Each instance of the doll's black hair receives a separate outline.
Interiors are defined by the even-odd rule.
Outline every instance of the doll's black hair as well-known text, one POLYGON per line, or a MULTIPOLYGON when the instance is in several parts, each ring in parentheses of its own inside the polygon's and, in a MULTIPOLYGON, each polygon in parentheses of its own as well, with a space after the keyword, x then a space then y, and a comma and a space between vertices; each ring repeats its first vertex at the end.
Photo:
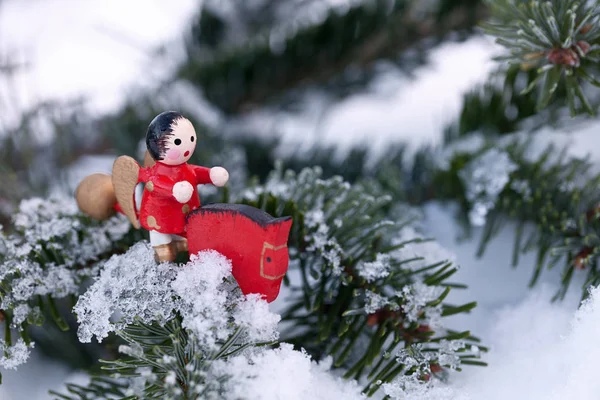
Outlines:
POLYGON ((147 149, 154 160, 162 160, 164 157, 166 140, 172 135, 174 122, 185 118, 181 113, 174 111, 165 111, 154 118, 150 124, 147 131, 146 138, 147 149))

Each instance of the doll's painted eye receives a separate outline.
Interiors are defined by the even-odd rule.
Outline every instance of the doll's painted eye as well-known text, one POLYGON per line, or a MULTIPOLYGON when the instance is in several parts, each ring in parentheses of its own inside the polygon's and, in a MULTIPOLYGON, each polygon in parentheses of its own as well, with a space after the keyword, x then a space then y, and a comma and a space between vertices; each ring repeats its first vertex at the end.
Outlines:
POLYGON ((195 138, 193 136, 190 138, 191 142, 194 142, 195 138))
POLYGON ((181 143, 182 142, 181 139, 177 138, 179 139, 175 139, 174 142, 175 145, 179 146, 181 143))

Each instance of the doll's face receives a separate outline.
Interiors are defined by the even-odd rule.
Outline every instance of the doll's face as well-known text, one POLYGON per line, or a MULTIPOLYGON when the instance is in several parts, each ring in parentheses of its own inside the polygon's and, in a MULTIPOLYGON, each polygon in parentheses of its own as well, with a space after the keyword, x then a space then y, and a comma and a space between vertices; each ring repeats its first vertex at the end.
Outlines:
POLYGON ((166 139, 164 156, 161 162, 168 165, 179 165, 188 161, 195 150, 197 137, 194 128, 189 120, 182 118, 175 121, 172 127, 173 129, 172 134, 166 139))

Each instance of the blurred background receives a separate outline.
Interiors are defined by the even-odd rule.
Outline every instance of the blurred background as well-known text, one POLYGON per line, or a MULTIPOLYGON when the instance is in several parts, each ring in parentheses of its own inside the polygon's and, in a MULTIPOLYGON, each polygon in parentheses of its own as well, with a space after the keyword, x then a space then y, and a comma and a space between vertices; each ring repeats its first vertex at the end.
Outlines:
MULTIPOLYGON (((541 130, 562 146, 569 141, 571 154, 584 156, 594 143, 598 123, 586 116, 565 120, 563 92, 557 92, 557 101, 538 114, 535 94, 518 95, 536 77, 537 71, 494 60, 503 50, 477 26, 490 15, 483 0, 145 0, 0 0, 0 224, 10 228, 10 217, 21 199, 56 191, 71 191, 90 172, 109 172, 115 156, 125 154, 142 158, 144 133, 153 116, 164 110, 175 108, 191 118, 200 138, 192 163, 203 165, 222 165, 230 171, 232 191, 242 189, 250 179, 263 181, 278 161, 292 170, 321 164, 325 176, 340 175, 351 182, 373 176, 398 199, 419 207, 434 198, 465 200, 450 189, 433 190, 427 176, 431 154, 468 134, 495 137, 515 132, 541 130)), ((90 360, 65 356, 50 335, 45 339, 36 337, 39 349, 56 364, 30 362, 18 373, 4 374, 6 396, 42 368, 49 375, 65 376, 71 367, 82 367, 90 360)), ((458 232, 441 230, 439 239, 452 247, 458 232)), ((439 215, 429 216, 449 226, 455 224, 449 212, 439 215)), ((512 279, 525 288, 530 269, 512 279)), ((473 245, 467 244, 468 262, 476 264, 473 245)), ((35 394, 43 397, 48 385, 35 394)), ((502 246, 490 253, 502 254, 502 246)))
POLYGON ((138 155, 146 127, 155 114, 166 109, 178 109, 191 117, 203 138, 194 161, 206 165, 221 163, 245 176, 263 177, 272 169, 275 159, 283 158, 294 168, 323 162, 340 164, 326 174, 343 171, 348 178, 356 178, 371 158, 392 144, 409 143, 414 146, 441 142, 442 132, 457 120, 463 105, 463 95, 488 79, 495 65, 490 59, 496 46, 474 28, 487 11, 480 1, 397 1, 303 0, 211 1, 175 0, 167 4, 157 1, 92 1, 86 2, 1 0, 0 5, 0 108, 1 167, 10 178, 0 191, 0 212, 5 220, 16 200, 64 181, 64 167, 93 163, 86 155, 111 154, 138 155))

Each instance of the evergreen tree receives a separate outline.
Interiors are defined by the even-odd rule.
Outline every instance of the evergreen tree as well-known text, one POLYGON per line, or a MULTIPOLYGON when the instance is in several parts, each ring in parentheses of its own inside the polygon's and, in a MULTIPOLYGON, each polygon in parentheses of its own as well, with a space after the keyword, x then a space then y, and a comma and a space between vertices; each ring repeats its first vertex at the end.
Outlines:
MULTIPOLYGON (((246 398, 251 381, 260 379, 265 363, 329 359, 334 373, 358 382, 357 388, 336 387, 337 394, 400 397, 405 389, 426 385, 465 365, 485 366, 485 346, 472 331, 449 329, 445 317, 471 311, 476 303, 452 304, 446 300, 450 291, 467 289, 452 278, 458 267, 445 250, 419 230, 420 207, 432 200, 459 203, 458 219, 468 235, 474 227, 483 227, 479 254, 508 221, 517 221, 512 264, 517 265, 522 252, 538 252, 532 286, 544 269, 562 265, 563 284, 555 298, 563 299, 575 274, 588 274, 581 296, 600 283, 598 256, 600 252, 600 178, 588 160, 572 158, 553 146, 539 152, 542 130, 582 122, 597 113, 599 101, 600 2, 596 1, 463 0, 459 1, 355 0, 336 5, 318 0, 266 0, 250 2, 216 0, 204 2, 188 33, 186 58, 169 81, 153 92, 139 93, 113 115, 89 116, 74 104, 50 103, 24 116, 18 126, 2 127, 0 206, 0 320, 5 332, 0 344, 0 367, 12 369, 25 362, 34 344, 47 354, 91 374, 88 384, 70 384, 53 396, 64 399, 155 399, 246 398), (154 262, 145 232, 134 230, 121 215, 99 223, 80 213, 72 197, 46 197, 48 182, 81 155, 111 150, 140 157, 139 145, 148 123, 166 104, 190 116, 203 145, 191 161, 203 165, 227 163, 235 167, 228 189, 203 195, 203 202, 221 201, 252 205, 277 217, 291 216, 294 222, 289 241, 290 269, 284 283, 280 315, 270 312, 264 300, 242 295, 231 275, 231 262, 213 251, 162 265, 154 262), (317 89, 333 100, 363 91, 380 73, 384 62, 409 73, 427 60, 426 55, 439 44, 480 35, 483 29, 505 47, 505 55, 486 83, 465 95, 459 119, 447 127, 442 147, 409 151, 404 144, 394 145, 373 161, 368 148, 353 148, 344 158, 337 157, 335 148, 317 147, 305 152, 276 156, 277 142, 244 125, 242 135, 230 128, 249 110, 292 111, 317 89), (42 119, 51 125, 57 140, 49 145, 32 145, 36 125, 42 119), (202 98, 221 119, 217 124, 181 98, 202 98)), ((0 58, 0 72, 11 69, 0 58)))

